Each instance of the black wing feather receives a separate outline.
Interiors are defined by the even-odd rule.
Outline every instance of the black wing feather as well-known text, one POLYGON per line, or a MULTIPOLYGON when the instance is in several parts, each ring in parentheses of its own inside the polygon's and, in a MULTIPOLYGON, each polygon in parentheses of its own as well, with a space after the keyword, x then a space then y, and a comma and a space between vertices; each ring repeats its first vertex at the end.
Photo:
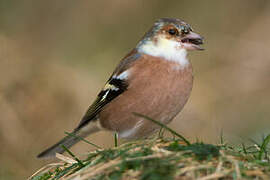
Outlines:
POLYGON ((80 129, 82 127, 90 122, 91 120, 96 118, 98 114, 102 109, 105 105, 121 94, 125 91, 127 90, 128 85, 126 81, 124 80, 118 79, 111 77, 107 83, 106 83, 105 87, 98 95, 98 96, 94 102, 88 109, 86 113, 79 124, 75 130, 76 131, 80 129), (115 87, 113 88, 106 88, 106 84, 108 86, 115 87))

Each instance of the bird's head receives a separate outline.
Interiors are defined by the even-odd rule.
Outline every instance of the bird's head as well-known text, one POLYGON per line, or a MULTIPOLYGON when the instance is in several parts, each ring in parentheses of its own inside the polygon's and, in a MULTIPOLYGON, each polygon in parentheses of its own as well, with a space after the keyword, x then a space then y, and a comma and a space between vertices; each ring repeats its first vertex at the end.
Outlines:
POLYGON ((203 44, 203 38, 198 34, 194 33, 190 25, 181 20, 172 18, 162 18, 157 20, 152 27, 145 35, 142 39, 137 46, 138 50, 144 53, 156 56, 166 56, 167 58, 174 57, 174 55, 180 52, 186 52, 186 50, 203 50, 203 48, 199 45, 203 44))

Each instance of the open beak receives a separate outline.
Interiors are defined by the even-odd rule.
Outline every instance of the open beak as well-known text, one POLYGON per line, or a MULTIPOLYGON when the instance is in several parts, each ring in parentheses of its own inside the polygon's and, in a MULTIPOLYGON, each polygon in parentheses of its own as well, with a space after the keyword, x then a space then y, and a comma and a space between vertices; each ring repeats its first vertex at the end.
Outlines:
POLYGON ((182 38, 181 39, 181 43, 184 48, 188 50, 203 50, 205 49, 200 46, 201 45, 203 44, 203 37, 202 37, 198 34, 195 33, 191 31, 182 38))

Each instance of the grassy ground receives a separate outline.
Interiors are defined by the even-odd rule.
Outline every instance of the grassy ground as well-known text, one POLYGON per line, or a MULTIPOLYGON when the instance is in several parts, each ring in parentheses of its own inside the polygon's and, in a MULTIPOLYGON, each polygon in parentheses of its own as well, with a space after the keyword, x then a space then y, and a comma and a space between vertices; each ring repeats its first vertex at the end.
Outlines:
POLYGON ((49 164, 38 171, 28 179, 35 180, 60 179, 70 180, 87 179, 101 180, 106 179, 110 180, 127 179, 159 180, 182 179, 198 179, 202 180, 215 179, 270 179, 270 164, 267 146, 270 140, 270 135, 266 136, 260 144, 253 142, 253 145, 246 146, 243 144, 237 148, 224 143, 222 136, 219 145, 206 144, 199 142, 192 144, 180 135, 165 126, 161 125, 172 133, 173 137, 164 138, 161 131, 156 137, 149 139, 129 142, 118 146, 115 140, 115 147, 108 149, 98 149, 88 154, 87 157, 76 157, 73 153, 68 150, 67 151, 72 158, 58 154, 57 157, 61 160, 59 163, 49 164))

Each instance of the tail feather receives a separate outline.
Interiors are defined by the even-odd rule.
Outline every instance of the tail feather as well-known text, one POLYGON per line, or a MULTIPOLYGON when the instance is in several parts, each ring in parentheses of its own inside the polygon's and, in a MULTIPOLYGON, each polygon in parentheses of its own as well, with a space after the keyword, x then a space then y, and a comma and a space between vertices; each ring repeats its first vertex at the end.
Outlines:
POLYGON ((51 147, 40 153, 37 157, 38 158, 50 158, 55 157, 56 153, 62 153, 65 151, 62 147, 63 144, 66 148, 69 148, 75 144, 81 140, 79 139, 84 138, 88 135, 96 132, 100 130, 100 129, 97 124, 97 121, 91 121, 93 122, 89 123, 84 126, 80 128, 76 128, 73 132, 73 134, 76 136, 67 136, 51 147), (76 137, 77 135, 82 138, 80 138, 76 137))
POLYGON ((42 152, 36 157, 41 158, 46 158, 55 157, 55 154, 58 153, 63 153, 65 151, 62 147, 62 145, 63 145, 68 148, 69 148, 75 144, 79 141, 80 141, 80 139, 76 137, 72 136, 67 136, 54 145, 42 152))

